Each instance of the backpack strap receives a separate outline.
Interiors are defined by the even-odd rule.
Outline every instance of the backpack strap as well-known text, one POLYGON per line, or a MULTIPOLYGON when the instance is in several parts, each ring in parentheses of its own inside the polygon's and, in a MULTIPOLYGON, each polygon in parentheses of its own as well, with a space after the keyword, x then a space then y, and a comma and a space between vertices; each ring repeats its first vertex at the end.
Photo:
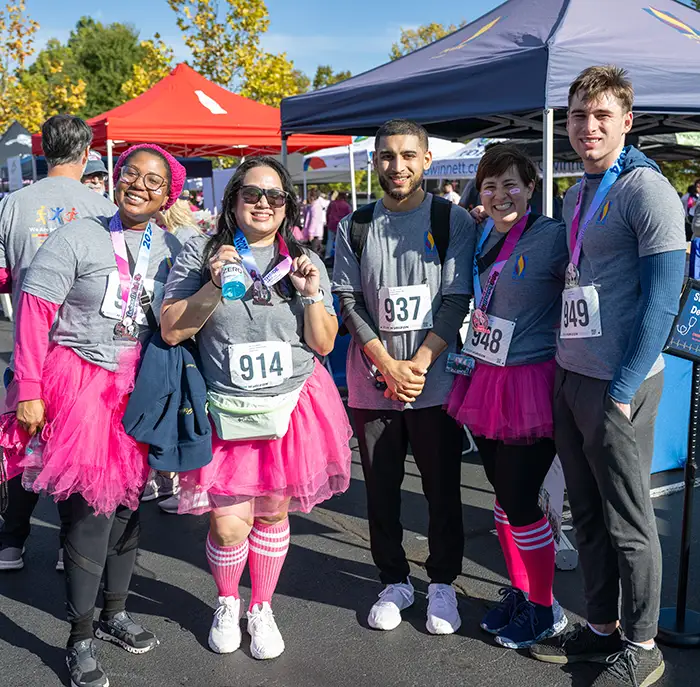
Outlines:
POLYGON ((449 245, 450 231, 450 219, 452 202, 434 194, 432 198, 430 214, 430 218, 431 230, 440 261, 441 265, 445 264, 447 250, 449 245))
POLYGON ((349 239, 351 247, 359 263, 366 243, 370 225, 373 219, 376 202, 366 205, 352 213, 349 239))

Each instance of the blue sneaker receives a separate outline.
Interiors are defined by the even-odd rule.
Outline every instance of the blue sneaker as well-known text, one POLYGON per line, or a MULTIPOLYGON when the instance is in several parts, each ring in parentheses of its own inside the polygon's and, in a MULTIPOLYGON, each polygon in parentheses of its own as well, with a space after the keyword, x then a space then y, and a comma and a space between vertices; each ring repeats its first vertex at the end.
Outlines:
POLYGON ((483 630, 492 634, 497 634, 510 624, 517 608, 526 601, 526 596, 521 590, 511 587, 503 587, 498 592, 501 599, 497 606, 488 611, 482 620, 480 625, 483 630))
POLYGON ((554 635, 555 631, 554 624, 554 615, 552 607, 546 607, 527 601, 519 605, 510 624, 496 636, 495 641, 506 648, 523 649, 554 635))

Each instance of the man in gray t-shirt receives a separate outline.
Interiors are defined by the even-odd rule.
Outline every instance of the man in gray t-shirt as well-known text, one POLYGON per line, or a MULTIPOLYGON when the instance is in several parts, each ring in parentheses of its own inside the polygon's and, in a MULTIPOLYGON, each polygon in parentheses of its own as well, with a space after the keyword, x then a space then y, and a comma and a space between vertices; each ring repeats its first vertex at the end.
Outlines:
POLYGON ((370 611, 368 623, 376 629, 393 630, 401 621, 400 611, 414 603, 414 591, 408 578, 409 566, 402 546, 401 491, 408 442, 421 475, 430 513, 429 537, 430 555, 425 565, 430 578, 427 627, 432 634, 454 633, 461 624, 452 582, 461 571, 463 548, 460 483, 462 429, 442 410, 453 379, 445 369, 448 351, 457 351, 458 332, 467 311, 472 291, 471 267, 475 233, 473 220, 463 208, 447 205, 448 227, 431 226, 432 203, 446 203, 422 191, 421 182, 431 160, 427 134, 421 126, 407 120, 393 120, 380 127, 375 142, 374 165, 385 195, 362 221, 366 231, 363 251, 358 259, 359 244, 351 216, 339 222, 332 289, 340 298, 342 316, 353 338, 347 360, 349 401, 359 442, 366 486, 372 554, 386 588, 370 611))
MULTIPOLYGON (((49 168, 48 177, 5 197, 0 203, 0 274, 4 273, 7 283, 11 279, 13 307, 16 321, 23 282, 28 268, 39 248, 50 233, 77 220, 91 217, 112 216, 117 209, 113 203, 82 185, 80 181, 88 156, 93 131, 83 120, 67 115, 58 115, 47 120, 42 127, 42 143, 49 168)), ((21 475, 8 475, 9 503, 0 537, 0 571, 23 568, 22 549, 30 530, 30 518, 39 496, 21 489, 21 475)), ((65 505, 58 508, 64 521, 65 505)), ((6 377, 6 385, 11 377, 10 372, 6 377)))
POLYGON ((663 657, 654 642, 659 614, 661 579, 661 554, 649 489, 655 419, 663 385, 661 352, 677 311, 685 264, 684 213, 676 193, 654 163, 624 141, 632 125, 633 89, 623 70, 608 66, 585 69, 570 86, 568 124, 570 142, 584 162, 585 179, 566 193, 564 214, 569 234, 570 263, 564 292, 558 349, 553 414, 556 447, 564 469, 583 572, 588 624, 576 631, 531 647, 532 656, 548 662, 606 661, 605 673, 595 680, 596 686, 651 685, 663 675, 663 657))

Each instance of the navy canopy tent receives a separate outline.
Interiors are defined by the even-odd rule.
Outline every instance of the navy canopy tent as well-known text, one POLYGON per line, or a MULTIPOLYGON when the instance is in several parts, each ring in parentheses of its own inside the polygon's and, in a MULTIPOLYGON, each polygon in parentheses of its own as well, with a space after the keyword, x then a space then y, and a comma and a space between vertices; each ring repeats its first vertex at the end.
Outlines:
POLYGON ((404 57, 330 87, 283 100, 281 108, 283 133, 312 132, 371 134, 387 119, 404 116, 425 124, 431 134, 455 140, 480 136, 543 137, 546 189, 554 135, 566 136, 564 123, 569 83, 589 65, 612 63, 626 68, 636 88, 634 131, 649 134, 700 129, 700 12, 672 0, 509 0, 486 15, 441 40, 404 57))

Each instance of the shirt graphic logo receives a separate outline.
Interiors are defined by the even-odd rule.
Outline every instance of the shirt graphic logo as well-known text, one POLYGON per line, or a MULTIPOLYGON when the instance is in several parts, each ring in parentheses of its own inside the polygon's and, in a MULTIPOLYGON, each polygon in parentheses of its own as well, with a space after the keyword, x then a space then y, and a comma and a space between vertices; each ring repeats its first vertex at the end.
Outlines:
POLYGON ((522 279, 524 278, 527 265, 527 257, 525 254, 521 254, 516 260, 513 270, 512 279, 515 280, 522 279))
POLYGON ((604 225, 606 221, 610 211, 611 205, 611 201, 607 201, 604 205, 597 219, 596 224, 600 225, 604 225))
POLYGON ((431 256, 436 253, 436 248, 434 238, 431 231, 426 231, 424 235, 424 246, 426 255, 431 256))

